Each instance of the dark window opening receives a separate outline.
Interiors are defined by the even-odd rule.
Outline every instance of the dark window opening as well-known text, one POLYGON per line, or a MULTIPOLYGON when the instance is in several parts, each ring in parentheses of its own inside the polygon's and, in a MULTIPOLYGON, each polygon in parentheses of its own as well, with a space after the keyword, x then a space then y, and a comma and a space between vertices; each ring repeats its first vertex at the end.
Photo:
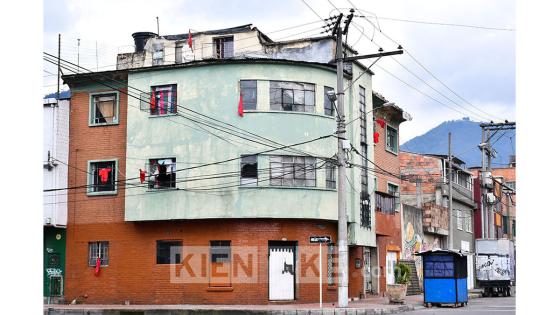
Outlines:
POLYGON ((156 247, 157 264, 177 264, 181 263, 182 241, 178 241, 158 240, 156 247))
POLYGON ((149 172, 148 188, 153 189, 172 188, 176 187, 176 158, 164 158, 162 159, 150 159, 148 168, 149 172))
POLYGON ((233 41, 234 43, 233 36, 229 36, 231 37, 225 37, 215 38, 213 39, 214 45, 214 55, 216 59, 230 58, 234 56, 233 41))
POLYGON ((241 185, 257 185, 258 179, 258 161, 256 155, 246 155, 241 157, 241 185))
POLYGON ((90 170, 91 186, 89 189, 90 192, 107 192, 116 191, 116 186, 115 184, 117 171, 116 168, 116 161, 109 161, 101 162, 94 162, 90 163, 90 170))

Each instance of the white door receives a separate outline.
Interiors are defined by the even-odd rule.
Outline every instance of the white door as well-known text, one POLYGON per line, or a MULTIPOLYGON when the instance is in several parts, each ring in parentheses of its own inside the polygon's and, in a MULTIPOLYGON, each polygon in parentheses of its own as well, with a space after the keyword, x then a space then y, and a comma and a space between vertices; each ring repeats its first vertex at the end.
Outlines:
MULTIPOLYGON (((473 255, 468 255, 467 258, 467 286, 469 290, 474 288, 474 259, 473 255)), ((461 250, 466 252, 470 252, 470 242, 466 241, 461 241, 461 250)))
POLYGON ((295 291, 295 274, 294 251, 294 246, 289 245, 287 246, 283 246, 269 245, 269 300, 293 300, 295 291))
POLYGON ((394 271, 397 261, 397 252, 393 251, 387 251, 386 258, 386 269, 385 267, 386 273, 386 284, 395 284, 394 271))

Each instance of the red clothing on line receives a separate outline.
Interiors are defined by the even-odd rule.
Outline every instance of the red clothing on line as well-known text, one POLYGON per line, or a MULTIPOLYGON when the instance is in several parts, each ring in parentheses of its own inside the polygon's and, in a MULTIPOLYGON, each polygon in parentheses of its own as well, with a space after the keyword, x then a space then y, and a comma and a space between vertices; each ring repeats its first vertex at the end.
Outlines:
POLYGON ((108 180, 108 178, 109 172, 113 169, 109 168, 102 168, 98 170, 98 173, 100 177, 100 179, 102 183, 106 183, 108 180))

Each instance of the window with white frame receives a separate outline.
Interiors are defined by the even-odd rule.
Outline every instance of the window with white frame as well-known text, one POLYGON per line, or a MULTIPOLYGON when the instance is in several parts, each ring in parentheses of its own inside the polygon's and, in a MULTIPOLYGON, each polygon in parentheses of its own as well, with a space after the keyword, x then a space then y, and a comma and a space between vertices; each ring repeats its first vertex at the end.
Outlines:
POLYGON ((462 210, 455 210, 455 215, 457 219, 457 229, 462 230, 463 230, 463 215, 464 215, 462 210))
POLYGON ((107 161, 90 161, 88 169, 89 169, 88 180, 88 194, 105 193, 116 193, 117 191, 116 183, 117 173, 117 164, 116 160, 109 160, 107 161))
POLYGON ((95 94, 91 95, 90 116, 90 125, 94 126, 101 125, 118 124, 118 93, 113 92, 109 93, 95 94))
POLYGON ((241 170, 240 175, 241 181, 241 185, 246 186, 256 186, 258 183, 258 160, 257 155, 242 155, 241 157, 240 166, 241 170))
POLYGON ((316 157, 290 156, 270 156, 270 185, 275 186, 302 187, 316 187, 316 157))
POLYGON ((98 259, 100 260, 100 266, 108 266, 109 260, 108 252, 109 242, 107 241, 97 241, 88 243, 89 249, 88 262, 88 266, 95 267, 98 259))
POLYGON ((398 153, 398 134, 397 129, 396 129, 392 127, 387 124, 386 127, 386 148, 387 150, 396 154, 398 153))
POLYGON ((472 211, 468 210, 463 212, 466 214, 464 218, 465 222, 465 231, 468 232, 472 232, 472 225, 473 215, 472 211))
POLYGON ((270 81, 270 109, 273 110, 287 111, 306 112, 315 113, 315 84, 306 83, 281 81, 270 81))
POLYGON ((169 84, 171 85, 151 86, 150 111, 150 115, 158 115, 177 114, 177 84, 169 84))
POLYGON ((161 158, 159 159, 150 159, 148 166, 149 173, 148 188, 151 189, 157 189, 176 188, 176 158, 161 158))

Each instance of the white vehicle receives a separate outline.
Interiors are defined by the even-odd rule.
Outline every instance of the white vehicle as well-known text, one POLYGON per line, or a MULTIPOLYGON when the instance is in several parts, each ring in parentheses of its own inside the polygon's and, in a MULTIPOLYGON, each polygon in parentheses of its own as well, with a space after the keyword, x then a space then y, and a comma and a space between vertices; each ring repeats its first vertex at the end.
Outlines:
POLYGON ((505 296, 511 296, 511 288, 515 280, 515 249, 513 241, 506 239, 476 239, 476 278, 478 285, 484 289, 483 296, 492 296, 502 294, 505 296))

